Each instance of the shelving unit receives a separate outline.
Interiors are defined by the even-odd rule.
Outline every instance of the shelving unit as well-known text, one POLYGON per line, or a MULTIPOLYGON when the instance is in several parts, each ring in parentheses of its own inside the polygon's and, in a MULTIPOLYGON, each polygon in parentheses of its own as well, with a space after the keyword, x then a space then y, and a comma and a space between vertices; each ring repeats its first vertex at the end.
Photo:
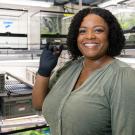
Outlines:
POLYGON ((15 133, 22 132, 30 130, 38 129, 46 127, 48 127, 47 123, 42 115, 33 115, 29 116, 21 117, 16 118, 6 119, 1 118, 0 125, 0 132, 1 130, 0 134, 2 135, 3 134, 8 135, 6 134, 11 134, 15 133))
POLYGON ((72 13, 67 13, 67 14, 64 12, 58 12, 50 11, 40 10, 39 12, 32 14, 30 19, 31 19, 32 22, 30 26, 31 28, 30 36, 33 37, 32 44, 34 44, 33 48, 43 49, 46 43, 51 43, 52 45, 61 44, 65 46, 66 46, 66 39, 68 31, 68 28, 70 24, 70 22, 74 14, 72 13), (34 27, 35 28, 36 26, 37 30, 35 31, 34 27))
POLYGON ((0 92, 0 134, 6 134, 4 135, 20 132, 42 128, 48 126, 46 121, 43 116, 42 116, 40 111, 37 111, 32 108, 32 100, 31 96, 32 90, 32 86, 25 82, 19 78, 9 73, 4 73, 0 75, 0 79, 2 83, 1 85, 0 92))
POLYGON ((28 29, 28 11, 26 10, 14 9, 4 8, 0 8, 0 39, 0 49, 27 49, 28 47, 28 35, 27 37, 28 29))

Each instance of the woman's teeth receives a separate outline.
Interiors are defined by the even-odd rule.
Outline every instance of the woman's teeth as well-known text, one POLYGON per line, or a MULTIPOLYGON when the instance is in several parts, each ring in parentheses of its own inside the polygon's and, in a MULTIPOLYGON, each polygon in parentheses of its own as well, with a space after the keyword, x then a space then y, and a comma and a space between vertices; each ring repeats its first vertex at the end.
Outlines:
POLYGON ((98 44, 94 43, 90 44, 85 44, 83 45, 90 48, 93 47, 98 46, 98 44))

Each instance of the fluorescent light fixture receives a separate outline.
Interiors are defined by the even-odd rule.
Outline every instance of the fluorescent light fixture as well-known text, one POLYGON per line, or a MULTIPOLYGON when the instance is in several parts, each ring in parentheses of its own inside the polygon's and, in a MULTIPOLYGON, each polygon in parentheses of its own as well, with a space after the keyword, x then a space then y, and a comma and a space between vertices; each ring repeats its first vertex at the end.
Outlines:
POLYGON ((126 8, 127 9, 123 8, 125 9, 121 8, 117 9, 119 8, 116 9, 112 11, 114 15, 117 14, 124 13, 122 14, 129 13, 135 13, 135 10, 134 9, 126 8))
POLYGON ((129 0, 124 3, 128 4, 132 4, 134 7, 135 1, 135 0, 129 0))
POLYGON ((114 5, 116 5, 120 2, 126 1, 124 0, 109 0, 109 1, 101 3, 102 4, 98 4, 98 6, 102 8, 114 5))
POLYGON ((53 6, 53 2, 49 2, 39 1, 25 0, 0 0, 0 4, 8 4, 19 5, 28 6, 41 7, 49 7, 53 6))

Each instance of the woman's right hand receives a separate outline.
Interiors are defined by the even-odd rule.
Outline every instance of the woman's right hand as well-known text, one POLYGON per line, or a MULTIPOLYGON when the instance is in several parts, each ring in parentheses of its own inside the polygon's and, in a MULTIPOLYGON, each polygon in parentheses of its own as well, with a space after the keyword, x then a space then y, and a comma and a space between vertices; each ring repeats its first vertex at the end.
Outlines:
POLYGON ((58 61, 58 57, 60 56, 62 50, 62 46, 55 46, 47 44, 44 49, 41 55, 40 60, 38 72, 38 74, 45 77, 49 77, 50 76, 52 71, 55 67, 56 66, 58 61))

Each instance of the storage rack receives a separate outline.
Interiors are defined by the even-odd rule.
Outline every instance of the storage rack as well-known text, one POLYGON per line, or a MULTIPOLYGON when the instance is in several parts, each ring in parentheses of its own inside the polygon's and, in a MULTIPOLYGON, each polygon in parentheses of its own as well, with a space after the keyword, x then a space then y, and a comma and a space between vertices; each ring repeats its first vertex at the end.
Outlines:
POLYGON ((28 39, 27 35, 28 31, 28 10, 15 9, 7 8, 0 8, 0 21, 1 25, 0 30, 0 49, 27 49, 28 47, 28 39))
POLYGON ((40 128, 47 127, 47 123, 42 115, 40 113, 42 112, 35 111, 32 107, 32 96, 31 98, 32 90, 32 86, 26 82, 15 76, 11 74, 6 72, 7 73, 0 74, 0 81, 5 82, 1 84, 2 88, 0 90, 0 132, 1 135, 13 134, 15 133, 22 132, 30 130, 38 129, 40 128), (14 131, 14 128, 18 128, 16 129, 14 131))

